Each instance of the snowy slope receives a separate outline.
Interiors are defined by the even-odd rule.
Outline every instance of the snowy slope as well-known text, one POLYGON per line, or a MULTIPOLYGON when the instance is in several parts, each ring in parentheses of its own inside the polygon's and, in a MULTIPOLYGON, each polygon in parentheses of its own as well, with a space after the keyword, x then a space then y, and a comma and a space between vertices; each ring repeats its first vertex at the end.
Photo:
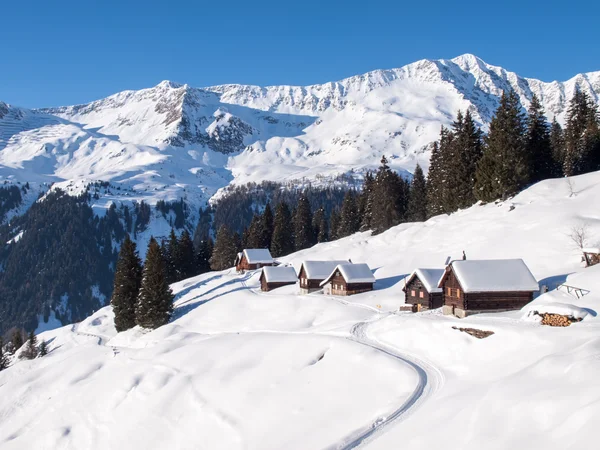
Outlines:
POLYGON ((259 271, 238 275, 234 270, 210 273, 175 284, 176 312, 172 323, 148 334, 136 329, 116 334, 110 308, 105 308, 79 324, 44 333, 52 351, 47 357, 29 362, 20 362, 0 374, 0 447, 16 448, 179 448, 312 449, 351 448, 359 444, 375 449, 404 448, 500 449, 513 448, 547 449, 596 448, 596 423, 600 414, 600 385, 596 382, 600 367, 600 267, 584 268, 568 236, 571 226, 586 222, 591 246, 600 239, 600 172, 572 179, 575 195, 571 195, 565 180, 549 180, 529 188, 510 202, 478 206, 420 223, 401 225, 375 237, 363 232, 282 258, 297 269, 302 260, 336 258, 368 263, 377 278, 376 291, 345 298, 298 294, 298 286, 288 286, 265 294, 258 290, 259 271), (416 314, 396 312, 403 303, 402 279, 416 267, 441 267, 447 256, 460 256, 464 249, 468 258, 523 258, 538 281, 553 288, 563 282, 590 291, 582 300, 563 291, 552 291, 535 299, 533 305, 560 303, 588 313, 581 322, 564 329, 545 327, 527 317, 527 311, 480 315, 461 320, 432 311, 416 314), (495 332, 481 341, 452 327, 471 327, 495 332))

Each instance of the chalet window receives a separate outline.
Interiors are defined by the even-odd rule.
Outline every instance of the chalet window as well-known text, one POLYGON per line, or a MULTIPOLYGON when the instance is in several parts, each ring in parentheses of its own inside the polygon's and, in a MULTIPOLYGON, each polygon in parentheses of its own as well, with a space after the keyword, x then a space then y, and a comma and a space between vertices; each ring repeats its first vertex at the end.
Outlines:
POLYGON ((419 296, 420 298, 424 298, 424 294, 423 291, 420 291, 419 296))
POLYGON ((456 291, 456 297, 459 298, 461 297, 461 291, 458 289, 454 290, 456 291))
POLYGON ((451 297, 452 295, 452 288, 447 288, 447 295, 451 297))
POLYGON ((411 296, 415 297, 416 295, 415 290, 411 290, 411 296))

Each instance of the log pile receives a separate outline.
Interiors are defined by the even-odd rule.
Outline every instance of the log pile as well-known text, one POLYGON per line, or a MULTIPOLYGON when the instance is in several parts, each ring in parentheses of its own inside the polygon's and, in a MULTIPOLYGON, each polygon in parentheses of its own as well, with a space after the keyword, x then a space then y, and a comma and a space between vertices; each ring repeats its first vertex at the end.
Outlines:
POLYGON ((563 315, 555 314, 544 313, 541 314, 542 320, 542 325, 545 325, 557 327, 565 327, 569 326, 573 322, 577 322, 582 319, 576 319, 572 317, 563 315))

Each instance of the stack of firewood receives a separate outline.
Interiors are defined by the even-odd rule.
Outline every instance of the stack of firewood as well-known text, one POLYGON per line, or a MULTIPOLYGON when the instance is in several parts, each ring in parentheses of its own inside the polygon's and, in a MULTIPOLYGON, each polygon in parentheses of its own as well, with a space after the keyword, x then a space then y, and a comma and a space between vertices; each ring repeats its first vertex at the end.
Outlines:
POLYGON ((542 324, 557 327, 566 327, 570 325, 575 319, 571 317, 563 315, 545 313, 540 316, 542 316, 542 324))

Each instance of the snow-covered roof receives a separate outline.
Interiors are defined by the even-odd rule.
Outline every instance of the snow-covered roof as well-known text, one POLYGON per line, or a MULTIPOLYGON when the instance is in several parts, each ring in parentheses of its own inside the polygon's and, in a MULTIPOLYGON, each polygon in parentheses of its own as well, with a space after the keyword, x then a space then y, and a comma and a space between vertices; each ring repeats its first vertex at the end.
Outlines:
POLYGON ((349 262, 345 260, 333 260, 329 261, 303 261, 300 269, 299 274, 302 270, 303 266, 305 271, 308 279, 319 280, 323 280, 328 277, 337 266, 341 264, 349 264, 349 262))
POLYGON ((288 283, 286 282, 295 283, 297 280, 296 272, 293 267, 289 266, 281 266, 275 267, 269 266, 263 268, 262 272, 265 278, 268 283, 288 283))
POLYGON ((356 264, 348 263, 347 263, 337 265, 328 277, 319 285, 324 286, 332 278, 335 273, 339 270, 342 276, 346 281, 348 283, 374 283, 376 280, 368 265, 363 263, 356 264))
POLYGON ((268 249, 244 249, 243 253, 246 259, 250 264, 263 263, 273 263, 273 259, 268 249))
MULTIPOLYGON (((527 266, 522 259, 504 259, 502 260, 460 260, 452 262, 451 266, 461 286, 466 293, 477 292, 514 292, 535 291, 539 291, 539 285, 527 266)), ((441 280, 438 286, 441 287, 441 280)))
POLYGON ((417 268, 406 280, 407 285, 416 275, 420 279, 426 289, 430 293, 437 293, 442 292, 442 288, 438 287, 439 282, 445 272, 445 269, 417 268))
POLYGON ((582 251, 583 253, 587 253, 600 254, 600 247, 589 247, 587 248, 583 248, 582 251))

